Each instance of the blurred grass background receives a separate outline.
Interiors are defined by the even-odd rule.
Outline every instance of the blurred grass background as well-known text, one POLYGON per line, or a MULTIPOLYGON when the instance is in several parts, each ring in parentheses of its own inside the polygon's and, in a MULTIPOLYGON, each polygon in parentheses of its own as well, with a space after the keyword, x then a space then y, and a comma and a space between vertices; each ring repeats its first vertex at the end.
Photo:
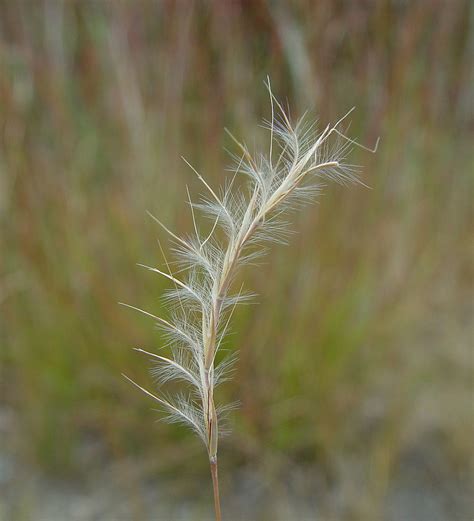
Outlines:
POLYGON ((229 345, 241 350, 234 380, 220 391, 223 398, 241 400, 241 408, 233 414, 233 434, 225 440, 221 455, 224 476, 253 464, 276 488, 287 468, 315 465, 329 485, 349 472, 344 464, 356 457, 363 469, 350 519, 376 519, 402 459, 418 447, 428 447, 424 462, 440 454, 450 477, 464 474, 472 461, 472 306, 473 86, 474 11, 469 0, 433 1, 209 1, 67 2, 0 1, 0 395, 2 435, 16 464, 39 469, 48 476, 86 477, 95 466, 121 460, 143 463, 130 482, 158 475, 179 481, 207 476, 206 459, 198 442, 180 428, 155 423, 150 403, 119 377, 122 371, 147 384, 146 363, 130 347, 158 348, 161 338, 149 321, 116 305, 122 300, 159 314, 163 282, 135 267, 136 262, 160 263, 157 228, 144 212, 149 209, 175 230, 185 234, 193 222, 186 213, 185 184, 195 194, 200 188, 179 157, 182 153, 216 186, 222 184, 230 141, 223 131, 224 125, 252 145, 265 137, 258 123, 270 113, 263 81, 268 73, 277 96, 287 101, 295 118, 310 107, 324 126, 355 106, 350 134, 371 147, 378 135, 383 139, 376 156, 354 150, 353 161, 364 166, 363 179, 372 189, 329 187, 318 205, 299 213, 290 247, 275 247, 263 266, 245 273, 246 286, 258 291, 260 305, 240 309, 229 345))

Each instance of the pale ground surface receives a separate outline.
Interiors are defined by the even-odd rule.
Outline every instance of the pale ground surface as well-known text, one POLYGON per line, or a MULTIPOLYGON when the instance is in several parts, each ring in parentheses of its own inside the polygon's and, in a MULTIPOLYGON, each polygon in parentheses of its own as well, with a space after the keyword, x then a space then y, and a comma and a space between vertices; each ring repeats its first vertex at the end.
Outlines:
MULTIPOLYGON (((434 436, 400 455, 396 474, 378 503, 363 501, 367 472, 367 462, 357 457, 342 462, 332 483, 328 484, 314 468, 294 468, 283 481, 268 483, 256 471, 241 469, 230 487, 228 482, 223 488, 223 505, 227 521, 289 521, 293 520, 340 521, 472 521, 474 512, 469 475, 459 475, 437 446, 434 436), (321 490, 318 495, 314 496, 314 490, 321 490)), ((214 519, 208 505, 210 483, 204 479, 190 491, 178 491, 176 485, 154 480, 141 483, 137 477, 139 470, 129 463, 110 465, 90 476, 85 483, 47 479, 38 472, 18 466, 4 453, 0 459, 0 521, 181 521, 188 520, 205 521, 214 519)))

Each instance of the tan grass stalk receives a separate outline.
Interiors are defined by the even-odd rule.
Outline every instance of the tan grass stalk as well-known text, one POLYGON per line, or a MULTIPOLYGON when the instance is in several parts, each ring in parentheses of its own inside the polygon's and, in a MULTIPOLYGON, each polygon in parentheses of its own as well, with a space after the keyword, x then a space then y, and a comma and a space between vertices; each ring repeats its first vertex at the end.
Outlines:
POLYGON ((163 269, 139 265, 168 279, 173 285, 173 289, 167 291, 165 298, 170 307, 170 318, 163 319, 133 306, 128 306, 153 318, 166 335, 171 349, 170 358, 138 348, 137 352, 144 353, 157 363, 151 371, 159 384, 178 379, 186 383, 190 389, 189 394, 180 394, 173 399, 161 394, 157 396, 126 377, 133 384, 161 405, 168 414, 167 421, 185 423, 198 434, 206 445, 210 463, 217 520, 221 520, 217 462, 219 434, 219 421, 225 413, 225 407, 215 405, 215 388, 228 372, 232 360, 224 360, 216 365, 216 355, 226 335, 235 305, 248 300, 252 295, 232 292, 233 282, 239 268, 246 263, 253 261, 265 252, 262 242, 284 242, 288 224, 282 220, 282 215, 312 200, 319 194, 324 182, 330 180, 344 184, 359 182, 356 168, 344 160, 353 145, 364 147, 346 136, 339 128, 352 110, 333 125, 329 125, 320 133, 302 119, 293 125, 284 109, 273 95, 268 80, 267 85, 271 106, 271 119, 266 125, 270 133, 269 151, 265 154, 251 154, 248 148, 227 131, 238 148, 231 180, 223 190, 215 191, 197 170, 186 161, 207 191, 199 203, 192 203, 188 192, 195 233, 187 237, 178 237, 156 218, 152 217, 170 237, 173 243, 180 275, 173 273, 167 259, 163 269), (195 209, 212 219, 212 225, 207 235, 201 236, 195 217, 195 209), (247 191, 233 188, 235 175, 245 175, 247 179, 247 191))

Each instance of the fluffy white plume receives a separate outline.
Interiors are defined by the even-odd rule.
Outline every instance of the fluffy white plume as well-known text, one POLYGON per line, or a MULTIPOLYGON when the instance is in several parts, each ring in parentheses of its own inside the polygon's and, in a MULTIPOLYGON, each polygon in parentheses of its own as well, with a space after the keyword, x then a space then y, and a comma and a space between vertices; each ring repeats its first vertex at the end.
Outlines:
POLYGON ((288 234, 288 226, 282 215, 316 199, 325 182, 332 181, 343 184, 358 182, 356 166, 346 163, 346 157, 353 145, 363 147, 342 133, 340 127, 351 111, 334 124, 319 132, 303 118, 293 125, 285 111, 273 95, 268 81, 267 86, 270 97, 272 117, 265 125, 270 134, 268 153, 253 154, 229 132, 239 152, 234 157, 233 176, 223 189, 215 191, 197 170, 186 161, 203 185, 205 192, 199 203, 192 203, 188 192, 194 224, 194 234, 187 237, 178 237, 156 218, 151 216, 169 235, 172 242, 177 268, 173 273, 167 261, 165 269, 140 265, 170 280, 171 287, 165 294, 165 300, 171 307, 170 319, 163 319, 143 310, 129 306, 151 317, 165 333, 171 352, 170 358, 139 349, 154 361, 152 372, 159 386, 174 379, 190 385, 192 393, 188 396, 180 394, 173 400, 162 395, 156 396, 132 381, 132 383, 160 404, 168 412, 167 421, 187 424, 202 438, 207 447, 211 462, 217 457, 219 415, 226 409, 214 404, 214 389, 219 382, 225 380, 234 358, 228 358, 215 367, 216 355, 228 331, 229 323, 236 305, 247 301, 253 296, 242 292, 232 293, 234 277, 241 265, 254 261, 265 252, 264 242, 284 242, 288 234), (197 210, 212 220, 211 232, 201 236, 193 212, 197 210), (234 178, 243 174, 247 180, 245 189, 237 190, 234 186, 234 178))

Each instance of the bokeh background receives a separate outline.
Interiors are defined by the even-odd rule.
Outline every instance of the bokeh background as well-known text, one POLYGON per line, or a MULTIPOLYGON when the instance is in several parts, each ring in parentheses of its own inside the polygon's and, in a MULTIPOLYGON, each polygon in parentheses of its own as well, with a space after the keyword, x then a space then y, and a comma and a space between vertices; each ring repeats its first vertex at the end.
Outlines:
POLYGON ((277 97, 287 102, 295 118, 309 108, 325 127, 356 105, 349 134, 371 147, 380 134, 381 144, 376 155, 354 149, 352 161, 361 165, 367 188, 329 186, 317 204, 296 215, 290 247, 274 246, 264 265, 242 274, 247 286, 259 293, 258 305, 238 309, 229 348, 241 350, 234 379, 219 391, 222 400, 240 400, 242 406, 232 414, 232 434, 223 441, 220 453, 223 509, 227 520, 439 521, 472 519, 473 358, 472 354, 473 240, 473 97, 474 8, 470 0, 290 1, 5 1, 0 2, 0 518, 7 520, 211 520, 211 488, 206 455, 199 441, 182 428, 154 422, 160 417, 149 401, 119 376, 122 371, 149 387, 148 362, 130 350, 135 346, 158 349, 161 335, 147 319, 117 305, 121 300, 159 314, 165 282, 135 267, 137 262, 162 264, 156 239, 164 235, 145 213, 148 209, 181 234, 191 229, 185 187, 199 194, 199 184, 179 157, 184 154, 216 187, 223 182, 231 143, 224 126, 253 146, 265 141, 260 119, 269 116, 269 102, 263 83, 268 73, 277 97))

